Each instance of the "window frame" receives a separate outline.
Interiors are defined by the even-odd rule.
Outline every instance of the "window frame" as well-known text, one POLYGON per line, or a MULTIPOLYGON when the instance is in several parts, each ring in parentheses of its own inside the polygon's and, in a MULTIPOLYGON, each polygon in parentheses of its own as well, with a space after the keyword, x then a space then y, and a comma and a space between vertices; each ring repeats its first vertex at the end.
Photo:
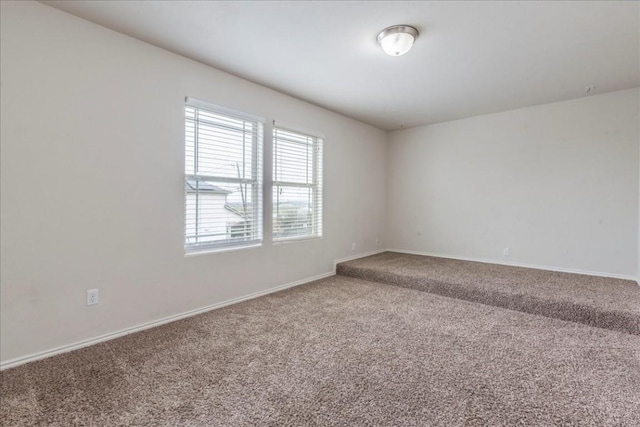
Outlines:
MULTIPOLYGON (((323 223, 324 195, 323 176, 324 134, 273 121, 272 144, 273 149, 272 164, 272 222, 271 226, 273 243, 277 244, 302 240, 319 239, 323 238, 323 223), (281 237, 276 237, 276 223, 278 203, 275 194, 279 187, 300 188, 307 188, 311 190, 313 203, 311 232, 307 234, 281 237), (310 183, 304 183, 282 180, 278 180, 278 131, 294 134, 312 140, 311 144, 305 144, 313 146, 312 171, 312 179, 310 183)), ((287 142, 300 143, 286 138, 281 138, 287 142)))
MULTIPOLYGON (((232 250, 261 246, 264 238, 263 227, 263 211, 264 207, 263 188, 264 118, 237 111, 193 98, 186 96, 184 106, 185 119, 184 117, 185 130, 184 151, 185 155, 184 168, 185 195, 184 214, 184 227, 183 242, 186 255, 208 252, 214 252, 232 250), (252 238, 244 240, 231 240, 229 236, 224 241, 216 242, 189 243, 188 224, 187 188, 188 181, 235 184, 251 188, 251 217, 244 220, 252 220, 251 230, 252 238), (198 163, 201 159, 198 155, 198 147, 199 143, 197 135, 199 122, 203 122, 211 126, 221 129, 225 128, 229 130, 251 135, 252 156, 250 161, 251 167, 251 178, 235 178, 227 176, 198 173, 198 163), (255 130, 251 132, 239 127, 224 126, 198 118, 199 109, 226 119, 236 120, 253 124, 255 130), (188 172, 186 159, 188 154, 187 131, 189 125, 193 126, 195 136, 193 142, 193 170, 188 172), (195 117, 192 119, 188 117, 188 108, 195 109, 195 117)), ((200 214, 198 208, 199 190, 196 189, 195 228, 195 239, 198 240, 198 218, 200 214)), ((242 166, 249 163, 243 160, 242 166)))

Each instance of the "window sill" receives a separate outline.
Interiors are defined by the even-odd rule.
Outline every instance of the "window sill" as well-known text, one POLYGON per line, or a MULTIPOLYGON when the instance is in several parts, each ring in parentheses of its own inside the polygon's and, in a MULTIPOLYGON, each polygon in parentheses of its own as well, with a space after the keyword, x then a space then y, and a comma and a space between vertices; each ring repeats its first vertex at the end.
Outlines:
POLYGON ((191 257, 203 255, 220 253, 227 252, 237 251, 262 247, 262 243, 257 243, 257 244, 234 246, 213 248, 209 247, 200 249, 193 249, 185 250, 184 258, 191 257))
POLYGON ((294 237, 283 239, 273 240, 273 245, 277 245, 291 243, 307 241, 314 240, 322 240, 322 236, 313 235, 315 236, 306 236, 294 237))

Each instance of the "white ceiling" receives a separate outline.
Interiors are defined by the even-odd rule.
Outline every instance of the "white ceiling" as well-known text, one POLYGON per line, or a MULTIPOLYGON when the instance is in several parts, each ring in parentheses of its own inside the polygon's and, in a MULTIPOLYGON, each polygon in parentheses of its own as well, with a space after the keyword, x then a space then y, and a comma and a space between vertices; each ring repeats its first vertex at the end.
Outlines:
POLYGON ((594 94, 640 86, 640 3, 608 1, 562 2, 498 2, 268 1, 221 2, 205 1, 45 1, 50 5, 96 23, 247 79, 386 130, 444 121, 585 96, 585 86, 596 85, 594 94), (409 24, 419 29, 420 34, 413 49, 403 57, 386 56, 374 40, 378 32, 393 24, 409 24))

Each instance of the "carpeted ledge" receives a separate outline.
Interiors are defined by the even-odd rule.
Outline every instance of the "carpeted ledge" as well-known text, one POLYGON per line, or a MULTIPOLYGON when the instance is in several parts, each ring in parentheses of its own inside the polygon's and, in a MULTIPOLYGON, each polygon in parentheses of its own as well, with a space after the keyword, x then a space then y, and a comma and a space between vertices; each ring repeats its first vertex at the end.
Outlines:
POLYGON ((632 334, 640 335, 640 288, 634 281, 482 263, 434 257, 385 252, 379 254, 338 264, 336 273, 346 276, 419 290, 440 295, 589 325, 632 334))

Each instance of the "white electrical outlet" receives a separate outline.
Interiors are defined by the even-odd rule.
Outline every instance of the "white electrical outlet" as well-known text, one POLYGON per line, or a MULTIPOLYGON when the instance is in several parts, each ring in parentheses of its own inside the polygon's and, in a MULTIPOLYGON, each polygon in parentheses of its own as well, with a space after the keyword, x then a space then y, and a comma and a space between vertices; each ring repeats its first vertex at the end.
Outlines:
POLYGON ((90 289, 92 290, 87 290, 86 293, 87 305, 93 305, 98 304, 99 300, 99 290, 97 289, 90 289))
POLYGON ((510 254, 510 250, 507 246, 507 248, 503 248, 503 256, 508 257, 510 254))
POLYGON ((356 247, 356 243, 354 242, 352 242, 351 249, 351 251, 355 251, 356 247))

